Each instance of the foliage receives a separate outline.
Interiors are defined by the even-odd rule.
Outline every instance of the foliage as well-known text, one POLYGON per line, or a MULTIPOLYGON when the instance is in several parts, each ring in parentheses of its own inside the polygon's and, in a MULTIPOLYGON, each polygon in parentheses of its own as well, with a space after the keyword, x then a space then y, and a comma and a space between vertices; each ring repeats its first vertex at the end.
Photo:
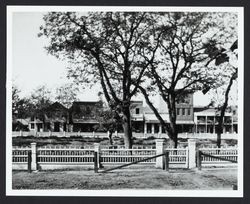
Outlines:
POLYGON ((13 116, 17 114, 18 112, 20 99, 19 95, 20 91, 17 86, 13 85, 12 88, 12 114, 13 116))
POLYGON ((59 102, 67 108, 71 108, 70 107, 72 104, 72 102, 78 100, 77 95, 79 91, 79 89, 78 88, 74 86, 75 85, 71 83, 67 83, 62 85, 56 89, 56 93, 55 100, 59 102))
POLYGON ((218 80, 216 84, 217 84, 216 90, 211 92, 213 92, 212 104, 217 107, 217 108, 220 112, 220 114, 218 120, 217 141, 217 145, 220 149, 221 145, 221 135, 223 132, 223 126, 225 113, 228 107, 230 96, 230 92, 233 86, 234 81, 236 81, 238 77, 237 56, 237 52, 238 46, 237 39, 228 50, 224 49, 225 48, 220 49, 217 55, 218 57, 218 54, 220 59, 219 61, 215 59, 215 66, 220 66, 221 71, 222 71, 221 75, 223 75, 223 79, 222 80, 218 80), (213 93, 215 92, 216 94, 213 93))
POLYGON ((148 104, 154 112, 170 137, 175 143, 176 148, 177 146, 177 135, 178 137, 176 122, 176 102, 185 94, 199 90, 204 90, 206 93, 209 89, 217 87, 218 77, 222 78, 224 76, 218 74, 217 67, 207 67, 213 61, 217 64, 228 60, 220 47, 221 45, 228 44, 228 39, 232 39, 232 37, 235 33, 235 30, 231 29, 224 29, 228 26, 224 19, 235 21, 235 15, 231 13, 169 13, 166 21, 173 27, 163 34, 158 51, 158 57, 154 62, 150 63, 150 68, 147 73, 149 78, 151 79, 150 83, 140 87, 141 91, 145 97, 148 104), (166 124, 159 113, 150 100, 148 92, 155 92, 155 91, 159 92, 162 98, 166 103, 169 114, 170 124, 166 124), (214 76, 216 72, 217 77, 214 76))
MULTIPOLYGON (((131 98, 137 94, 138 90, 138 85, 144 81, 144 74, 150 63, 154 59, 157 48, 159 45, 159 39, 162 33, 161 29, 154 27, 159 24, 164 25, 161 14, 137 12, 91 12, 85 13, 65 12, 50 12, 44 16, 44 20, 45 24, 40 28, 41 32, 39 35, 47 37, 50 42, 46 49, 51 54, 59 58, 68 60, 71 66, 68 71, 68 76, 73 78, 77 84, 92 85, 98 82, 101 84, 104 95, 111 108, 116 111, 123 114, 123 126, 125 134, 125 143, 130 148, 132 144, 132 137, 129 107, 131 102, 131 98)), ((166 31, 167 26, 163 27, 166 31)))
POLYGON ((25 97, 22 97, 22 99, 19 95, 21 91, 20 90, 16 85, 13 85, 12 88, 12 114, 13 118, 25 118, 31 115, 28 114, 33 107, 29 98, 25 97))

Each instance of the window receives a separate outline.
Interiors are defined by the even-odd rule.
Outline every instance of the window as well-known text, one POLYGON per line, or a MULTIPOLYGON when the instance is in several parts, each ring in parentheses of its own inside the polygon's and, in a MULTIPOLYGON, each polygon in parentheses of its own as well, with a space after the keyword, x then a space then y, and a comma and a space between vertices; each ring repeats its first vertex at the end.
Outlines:
POLYGON ((190 115, 191 115, 191 110, 189 109, 187 109, 187 114, 190 115))
POLYGON ((182 108, 182 115, 185 115, 185 108, 182 108))
POLYGON ((176 109, 177 115, 180 115, 180 109, 178 108, 176 109))
POLYGON ((140 113, 140 109, 138 108, 136 108, 136 114, 139 114, 140 113))
POLYGON ((34 123, 31 123, 31 129, 34 129, 34 123))

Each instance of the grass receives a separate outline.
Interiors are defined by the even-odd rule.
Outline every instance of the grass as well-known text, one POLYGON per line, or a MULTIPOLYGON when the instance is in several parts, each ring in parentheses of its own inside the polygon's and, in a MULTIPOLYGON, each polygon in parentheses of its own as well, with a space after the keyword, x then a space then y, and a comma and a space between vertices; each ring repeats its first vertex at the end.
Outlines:
POLYGON ((232 189, 232 185, 237 185, 237 169, 205 169, 201 171, 191 170, 172 169, 168 172, 158 169, 146 167, 148 168, 139 168, 133 169, 129 168, 117 170, 107 173, 94 173, 93 170, 62 170, 44 171, 29 173, 25 171, 13 171, 13 189, 93 189, 97 190, 118 189, 153 189, 176 190, 193 190, 197 189, 202 190, 232 189))
MULTIPOLYGON (((30 143, 35 142, 36 142, 38 146, 55 145, 75 145, 80 146, 89 145, 93 145, 93 143, 98 142, 102 144, 103 145, 109 145, 109 141, 108 138, 88 138, 76 136, 70 137, 54 137, 56 136, 48 137, 39 137, 30 136, 26 137, 14 137, 12 138, 13 146, 30 146, 30 143)), ((133 138, 133 144, 136 145, 151 146, 155 145, 155 140, 154 136, 149 138, 143 139, 139 139, 133 138)), ((203 139, 203 140, 200 139, 195 141, 197 141, 197 147, 202 146, 216 145, 216 140, 207 139, 203 139)), ((237 140, 222 140, 222 146, 224 145, 233 146, 237 144, 237 140)), ((124 141, 123 138, 120 138, 114 137, 113 140, 114 145, 124 145, 124 141)), ((178 139, 180 140, 178 141, 182 143, 181 145, 183 146, 187 145, 187 139, 178 139)), ((172 142, 168 139, 166 139, 166 144, 172 144, 172 142)))

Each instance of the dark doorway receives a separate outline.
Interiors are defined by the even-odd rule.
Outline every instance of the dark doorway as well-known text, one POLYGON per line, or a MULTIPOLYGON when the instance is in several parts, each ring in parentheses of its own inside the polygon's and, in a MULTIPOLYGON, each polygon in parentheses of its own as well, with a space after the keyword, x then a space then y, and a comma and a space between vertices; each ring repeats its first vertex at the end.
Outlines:
POLYGON ((59 132, 60 130, 60 123, 59 122, 55 122, 54 125, 54 132, 59 132))
POLYGON ((66 131, 66 123, 64 123, 63 126, 63 131, 66 131))

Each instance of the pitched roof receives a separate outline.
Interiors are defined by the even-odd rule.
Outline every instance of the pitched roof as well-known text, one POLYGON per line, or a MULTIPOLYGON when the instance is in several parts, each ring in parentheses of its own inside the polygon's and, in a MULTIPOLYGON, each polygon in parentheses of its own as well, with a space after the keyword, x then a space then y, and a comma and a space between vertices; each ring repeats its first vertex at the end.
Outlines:
POLYGON ((53 111, 57 109, 61 109, 62 110, 67 111, 68 109, 60 103, 58 102, 54 102, 54 103, 50 105, 50 106, 45 109, 48 111, 53 111))

